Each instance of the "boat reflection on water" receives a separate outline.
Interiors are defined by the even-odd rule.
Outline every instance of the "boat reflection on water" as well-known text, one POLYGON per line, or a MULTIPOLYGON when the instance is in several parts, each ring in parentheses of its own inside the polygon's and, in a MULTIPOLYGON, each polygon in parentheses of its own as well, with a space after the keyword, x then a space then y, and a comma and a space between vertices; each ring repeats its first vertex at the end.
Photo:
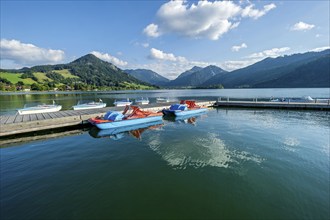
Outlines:
POLYGON ((191 115, 192 114, 188 115, 180 116, 164 115, 163 118, 164 120, 180 123, 182 123, 196 125, 196 122, 197 118, 202 117, 208 114, 206 113, 208 112, 202 112, 191 115))
POLYGON ((113 140, 118 140, 130 135, 140 140, 143 132, 147 130, 149 130, 158 129, 163 126, 163 120, 158 120, 160 121, 156 121, 137 125, 133 126, 129 126, 111 129, 107 129, 101 130, 95 127, 92 128, 89 132, 90 136, 94 137, 95 138, 108 137, 113 140))

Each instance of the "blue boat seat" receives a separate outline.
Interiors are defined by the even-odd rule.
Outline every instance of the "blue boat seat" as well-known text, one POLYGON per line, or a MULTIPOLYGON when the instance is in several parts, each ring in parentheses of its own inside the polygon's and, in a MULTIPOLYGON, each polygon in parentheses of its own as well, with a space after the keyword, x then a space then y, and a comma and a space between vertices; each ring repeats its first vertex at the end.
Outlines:
POLYGON ((178 110, 183 111, 187 110, 187 106, 186 105, 178 104, 174 104, 170 106, 170 110, 178 110))
POLYGON ((117 121, 121 120, 125 117, 124 116, 122 113, 114 111, 110 111, 108 112, 104 115, 104 119, 106 120, 117 121))

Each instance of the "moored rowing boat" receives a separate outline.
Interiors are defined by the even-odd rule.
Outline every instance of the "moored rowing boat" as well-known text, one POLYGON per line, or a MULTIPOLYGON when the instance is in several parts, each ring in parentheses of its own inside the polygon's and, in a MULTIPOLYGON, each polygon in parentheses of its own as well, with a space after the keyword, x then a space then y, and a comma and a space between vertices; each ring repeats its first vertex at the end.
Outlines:
POLYGON ((36 104, 38 105, 27 107, 29 106, 25 105, 24 108, 20 109, 17 110, 19 114, 19 115, 34 114, 41 113, 45 113, 56 112, 61 110, 62 106, 60 105, 55 104, 55 102, 54 100, 52 105, 44 104, 36 104))
POLYGON ((100 98, 99 102, 89 101, 82 102, 78 102, 78 104, 74 106, 72 106, 74 110, 78 110, 93 109, 102 108, 106 107, 106 103, 103 103, 103 102, 100 98))

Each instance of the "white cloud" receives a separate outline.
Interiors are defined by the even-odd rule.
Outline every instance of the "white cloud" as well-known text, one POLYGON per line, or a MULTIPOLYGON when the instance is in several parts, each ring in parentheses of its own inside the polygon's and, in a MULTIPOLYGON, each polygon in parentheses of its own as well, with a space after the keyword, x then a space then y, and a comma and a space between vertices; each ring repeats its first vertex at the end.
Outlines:
POLYGON ((247 45, 244 43, 240 44, 242 45, 233 46, 231 49, 232 51, 237 52, 241 49, 243 48, 247 48, 247 45))
POLYGON ((160 50, 153 48, 151 48, 150 51, 150 56, 148 56, 152 59, 156 59, 160 60, 171 61, 186 62, 186 58, 179 56, 175 56, 174 54, 170 53, 166 53, 160 50))
POLYGON ((107 53, 103 53, 96 51, 92 51, 91 54, 95 55, 97 58, 98 56, 98 58, 111 63, 117 66, 126 66, 128 63, 125 61, 123 61, 107 53))
POLYGON ((167 78, 171 79, 175 79, 178 75, 187 70, 192 68, 194 66, 207 67, 205 66, 212 65, 216 65, 216 63, 197 61, 192 61, 182 56, 177 56, 172 53, 167 53, 161 50, 153 48, 151 48, 150 53, 148 57, 152 60, 156 61, 155 62, 147 64, 141 64, 129 65, 129 68, 135 69, 138 68, 143 68, 152 70, 167 78))
POLYGON ((158 27, 159 26, 154 24, 150 24, 142 31, 148 36, 153 37, 157 37, 161 35, 159 32, 158 27))
POLYGON ((32 44, 23 43, 17 40, 13 40, 1 39, 0 44, 1 60, 10 60, 19 66, 27 66, 47 64, 52 64, 57 63, 64 60, 65 55, 64 51, 60 50, 47 49, 38 47, 32 44))
POLYGON ((264 50, 264 51, 251 54, 249 56, 245 57, 241 60, 238 60, 226 61, 222 63, 221 64, 222 68, 228 71, 231 71, 249 66, 257 62, 258 62, 267 57, 273 57, 271 58, 277 57, 283 55, 283 53, 291 49, 288 47, 283 47, 281 48, 273 48, 268 50, 264 50))
POLYGON ((242 17, 250 17, 255 19, 259 19, 257 18, 261 17, 271 10, 276 8, 276 5, 274 4, 265 5, 263 10, 254 9, 254 5, 252 4, 246 7, 247 8, 242 9, 242 17))
POLYGON ((154 37, 158 37, 165 33, 174 33, 179 35, 197 38, 207 38, 213 40, 218 40, 221 36, 239 25, 239 20, 244 17, 250 17, 257 19, 276 7, 274 4, 265 5, 262 10, 255 9, 253 4, 249 4, 247 7, 243 8, 241 6, 230 1, 217 1, 211 2, 207 1, 200 1, 195 4, 189 4, 188 1, 170 1, 162 5, 159 9, 156 16, 157 18, 157 22, 148 25, 143 31, 147 36, 154 37))
POLYGON ((260 59, 268 57, 277 57, 281 55, 283 53, 291 49, 288 47, 283 47, 281 48, 274 48, 267 50, 265 50, 261 52, 254 53, 248 56, 247 58, 253 58, 253 59, 255 58, 260 59))
POLYGON ((234 70, 243 68, 253 64, 259 61, 259 59, 248 59, 250 60, 246 60, 230 61, 226 61, 221 64, 222 68, 228 71, 232 71, 234 70))
POLYGON ((173 62, 161 60, 156 61, 158 62, 148 64, 138 65, 133 66, 132 68, 141 68, 148 69, 152 70, 165 77, 169 79, 175 79, 178 75, 187 70, 190 69, 195 66, 204 67, 208 66, 209 65, 216 65, 216 63, 212 63, 195 61, 179 62, 173 62))
POLYGON ((323 51, 329 49, 330 49, 330 46, 324 46, 326 47, 321 47, 315 48, 309 51, 312 52, 318 52, 323 51))
POLYGON ((309 30, 315 27, 316 26, 312 24, 308 24, 300 21, 300 22, 297 23, 292 26, 291 29, 293 31, 304 31, 309 30))

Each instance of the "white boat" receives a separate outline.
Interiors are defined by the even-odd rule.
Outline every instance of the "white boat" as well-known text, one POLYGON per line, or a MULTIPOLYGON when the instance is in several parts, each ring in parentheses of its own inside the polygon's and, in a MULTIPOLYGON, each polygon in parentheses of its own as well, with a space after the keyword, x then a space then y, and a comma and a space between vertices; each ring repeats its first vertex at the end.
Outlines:
POLYGON ((329 99, 317 99, 319 98, 314 99, 310 96, 303 96, 305 97, 297 98, 273 98, 273 96, 270 100, 270 102, 281 102, 298 103, 328 103, 329 101, 329 99))
POLYGON ((100 99, 99 98, 99 102, 91 101, 79 101, 77 105, 73 106, 73 109, 76 110, 94 109, 102 108, 106 107, 106 103, 102 103, 104 102, 100 99))
POLYGON ((311 103, 316 102, 316 100, 309 96, 303 96, 305 97, 297 98, 275 98, 271 97, 269 101, 272 102, 298 102, 296 103, 304 102, 311 103))
POLYGON ((144 97, 137 99, 136 98, 135 103, 138 105, 145 105, 149 104, 149 99, 147 98, 142 98, 144 97))
POLYGON ((156 102, 159 103, 168 103, 169 102, 169 98, 156 98, 156 102))
POLYGON ((113 104, 118 107, 121 106, 131 105, 132 103, 133 102, 128 99, 130 98, 125 99, 127 100, 118 100, 120 101, 115 100, 115 102, 113 104))
POLYGON ((52 102, 54 103, 50 105, 48 104, 38 104, 31 106, 30 104, 30 106, 26 104, 24 107, 25 108, 19 109, 17 110, 20 116, 21 115, 32 114, 41 113, 45 113, 56 112, 61 110, 62 106, 60 105, 55 104, 55 101, 52 102))
POLYGON ((303 96, 305 97, 297 98, 289 98, 288 101, 291 102, 301 102, 306 103, 304 102, 308 103, 312 103, 316 101, 310 96, 303 96))

